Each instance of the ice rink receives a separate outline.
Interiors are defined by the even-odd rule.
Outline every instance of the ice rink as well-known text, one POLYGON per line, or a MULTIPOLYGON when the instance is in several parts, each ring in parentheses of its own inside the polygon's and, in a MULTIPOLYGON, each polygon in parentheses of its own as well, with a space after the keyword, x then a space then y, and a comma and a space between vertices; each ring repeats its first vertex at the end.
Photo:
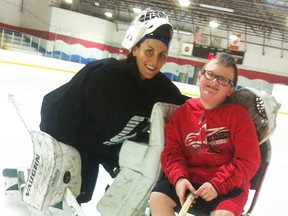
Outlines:
MULTIPOLYGON (((12 104, 8 99, 8 94, 13 94, 26 123, 31 129, 38 130, 40 121, 40 108, 43 96, 47 93, 69 80, 75 74, 71 73, 43 68, 32 67, 28 65, 20 65, 0 62, 0 116, 1 138, 0 165, 1 173, 4 168, 13 168, 30 167, 33 154, 33 148, 30 136, 20 119, 12 104)), ((277 120, 277 128, 275 132, 271 137, 272 153, 271 163, 269 168, 257 203, 252 215, 255 216, 273 216, 271 215, 283 216, 288 215, 286 207, 287 202, 286 197, 288 190, 287 180, 288 176, 288 161, 287 157, 288 153, 288 135, 287 131, 288 117, 287 113, 279 113, 277 120)), ((100 215, 96 209, 96 203, 103 194, 106 185, 112 181, 105 171, 101 170, 92 201, 82 206, 84 213, 88 216, 96 216, 100 215)), ((4 182, 1 174, 0 179, 0 202, 1 216, 30 215, 25 207, 17 207, 6 203, 4 197, 4 182)))

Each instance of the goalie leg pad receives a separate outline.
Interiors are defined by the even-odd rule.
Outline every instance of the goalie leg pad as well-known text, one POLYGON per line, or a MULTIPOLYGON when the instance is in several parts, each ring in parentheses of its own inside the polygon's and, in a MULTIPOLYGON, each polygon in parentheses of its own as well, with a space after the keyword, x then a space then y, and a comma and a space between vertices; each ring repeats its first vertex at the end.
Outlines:
POLYGON ((62 201, 65 193, 65 190, 68 186, 74 195, 78 196, 80 192, 81 182, 81 160, 79 152, 73 147, 57 141, 57 140, 45 133, 40 131, 32 131, 31 134, 34 147, 34 157, 23 193, 23 200, 29 205, 38 210, 41 210, 54 205, 62 201))
POLYGON ((150 193, 153 188, 162 175, 160 161, 160 157, 164 144, 164 126, 174 111, 177 107, 176 105, 161 103, 156 103, 153 108, 150 121, 151 121, 149 143, 134 142, 127 140, 123 143, 119 157, 119 163, 121 170, 113 182, 99 202, 97 206, 98 211, 104 216, 121 216, 125 215, 134 216, 144 215, 145 210, 147 206, 150 193))

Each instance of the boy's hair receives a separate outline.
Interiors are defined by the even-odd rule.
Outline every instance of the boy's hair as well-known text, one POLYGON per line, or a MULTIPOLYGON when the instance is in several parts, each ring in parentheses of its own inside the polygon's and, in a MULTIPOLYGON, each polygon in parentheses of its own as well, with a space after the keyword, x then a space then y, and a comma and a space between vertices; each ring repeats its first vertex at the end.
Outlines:
POLYGON ((218 53, 215 59, 212 60, 215 60, 222 65, 226 67, 232 67, 234 72, 234 75, 233 82, 236 87, 238 80, 238 69, 236 63, 236 59, 233 57, 234 56, 228 53, 222 52, 223 53, 218 53))

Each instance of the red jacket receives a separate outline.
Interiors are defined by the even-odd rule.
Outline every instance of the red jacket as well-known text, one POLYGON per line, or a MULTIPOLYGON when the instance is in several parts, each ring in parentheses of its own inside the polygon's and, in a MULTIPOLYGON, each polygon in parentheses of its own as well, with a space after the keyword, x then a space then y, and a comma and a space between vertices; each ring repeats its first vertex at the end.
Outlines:
POLYGON ((208 181, 213 185, 219 194, 224 194, 236 188, 241 188, 246 191, 251 187, 249 182, 256 172, 260 165, 261 160, 259 146, 256 131, 252 120, 248 112, 244 106, 236 104, 229 104, 210 110, 206 111, 200 103, 199 99, 189 99, 186 103, 181 106, 175 111, 165 129, 165 146, 161 156, 162 167, 165 174, 171 183, 175 185, 177 180, 182 176, 190 180, 192 184, 202 184, 208 181))

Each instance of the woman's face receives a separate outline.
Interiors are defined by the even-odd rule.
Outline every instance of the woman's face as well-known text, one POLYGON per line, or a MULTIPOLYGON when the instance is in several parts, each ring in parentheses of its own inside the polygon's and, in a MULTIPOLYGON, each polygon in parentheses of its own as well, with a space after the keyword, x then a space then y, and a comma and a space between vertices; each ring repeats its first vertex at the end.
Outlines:
POLYGON ((146 39, 145 41, 141 43, 139 47, 134 47, 132 52, 134 57, 136 57, 136 60, 137 64, 140 74, 141 79, 150 79, 154 77, 160 70, 166 61, 168 53, 168 51, 166 45, 160 41, 156 39, 146 39))

